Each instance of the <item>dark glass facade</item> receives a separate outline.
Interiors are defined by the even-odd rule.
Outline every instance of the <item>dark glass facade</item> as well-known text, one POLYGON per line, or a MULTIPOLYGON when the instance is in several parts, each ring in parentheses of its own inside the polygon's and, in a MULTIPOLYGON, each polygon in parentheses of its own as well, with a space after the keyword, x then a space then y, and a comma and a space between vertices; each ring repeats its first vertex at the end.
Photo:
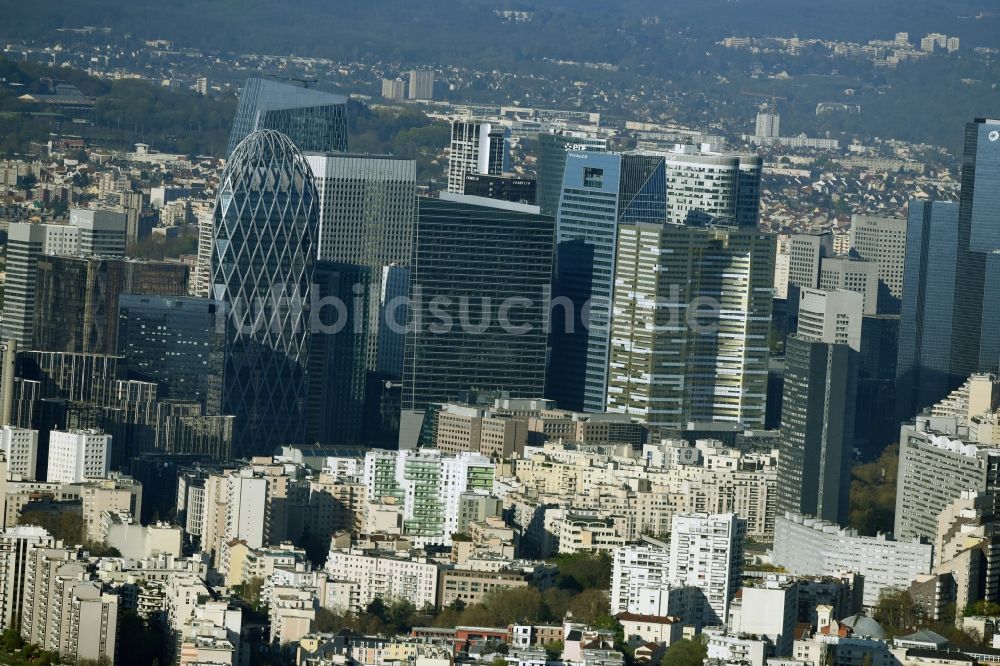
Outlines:
POLYGON ((858 362, 857 353, 846 345, 811 341, 792 334, 787 340, 778 471, 778 512, 793 511, 845 525, 848 519, 858 362))
POLYGON ((525 204, 534 205, 536 201, 536 181, 532 179, 503 175, 465 174, 464 194, 525 204))
POLYGON ((158 387, 158 398, 174 401, 199 403, 206 414, 219 414, 221 407, 221 382, 224 348, 224 321, 218 304, 212 300, 186 297, 123 295, 118 304, 118 353, 125 359, 130 377, 156 383, 158 387))
POLYGON ((897 358, 896 414, 897 420, 906 420, 947 395, 954 382, 950 366, 951 358, 957 263, 959 204, 951 202, 924 202, 910 201, 907 225, 906 248, 897 358))
POLYGON ((304 157, 286 135, 268 129, 252 133, 235 149, 222 175, 214 213, 214 249, 211 271, 212 297, 226 307, 226 349, 223 380, 222 413, 236 415, 235 455, 267 454, 277 445, 303 442, 309 349, 309 310, 318 232, 318 201, 312 173, 304 157))
POLYGON ((533 207, 499 201, 494 205, 479 205, 482 200, 453 195, 440 199, 419 199, 418 222, 411 274, 408 331, 405 344, 402 409, 422 411, 428 404, 455 399, 459 392, 471 389, 494 389, 508 392, 511 397, 537 397, 544 393, 546 349, 546 326, 553 255, 554 229, 553 218, 535 213, 533 207))
POLYGON ((231 155, 238 145, 254 131, 265 129, 276 130, 286 135, 302 151, 332 151, 343 152, 348 149, 347 114, 347 100, 345 96, 258 78, 250 78, 241 92, 228 146, 227 155, 231 155))

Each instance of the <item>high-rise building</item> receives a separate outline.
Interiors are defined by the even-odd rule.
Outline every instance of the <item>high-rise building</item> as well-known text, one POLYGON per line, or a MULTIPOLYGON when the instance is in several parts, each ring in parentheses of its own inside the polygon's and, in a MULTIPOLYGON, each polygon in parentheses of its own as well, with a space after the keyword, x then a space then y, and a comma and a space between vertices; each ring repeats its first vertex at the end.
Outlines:
POLYGON ((470 174, 465 175, 464 193, 468 195, 477 196, 531 205, 536 205, 536 180, 507 174, 496 175, 470 174))
POLYGON ((285 134, 300 151, 346 151, 348 147, 347 116, 347 98, 341 95, 258 78, 250 78, 242 89, 230 136, 227 154, 231 156, 241 142, 257 130, 273 130, 285 134))
POLYGON ((0 430, 0 453, 4 454, 6 461, 6 471, 25 480, 37 480, 36 476, 38 452, 38 431, 25 428, 21 428, 5 425, 0 430))
POLYGON ((234 440, 241 455, 267 452, 279 443, 300 442, 303 435, 310 323, 308 315, 318 226, 318 201, 310 165, 288 137, 271 129, 251 133, 233 152, 222 175, 214 216, 215 246, 212 267, 212 296, 226 307, 226 351, 223 378, 222 412, 236 416, 234 440))
POLYGON ((878 264, 872 261, 860 260, 843 256, 823 258, 820 268, 819 288, 826 291, 839 290, 851 290, 863 295, 863 313, 868 316, 877 314, 878 299, 879 269, 878 264))
POLYGON ((899 314, 903 290, 907 232, 907 219, 853 215, 850 234, 851 255, 875 263, 878 268, 878 277, 877 312, 884 314, 899 314))
POLYGON ((907 419, 946 396, 954 383, 951 373, 951 356, 957 267, 957 236, 959 204, 951 202, 923 202, 911 201, 909 206, 901 313, 899 325, 895 416, 899 420, 907 419))
POLYGON ((209 298, 211 290, 211 274, 212 256, 214 248, 214 216, 212 210, 202 210, 197 214, 198 238, 197 252, 195 265, 192 269, 189 281, 189 295, 202 298, 209 298))
POLYGON ((428 100, 433 99, 433 92, 435 77, 435 72, 432 70, 411 70, 409 73, 409 83, 408 98, 412 100, 428 100))
POLYGON ((744 546, 746 533, 746 520, 730 514, 676 514, 672 520, 668 577, 673 584, 694 587, 700 590, 703 598, 701 611, 690 620, 700 626, 713 626, 724 624, 729 615, 729 606, 741 584, 744 546))
POLYGON ((224 349, 224 318, 218 302, 201 298, 122 294, 118 303, 118 354, 124 357, 131 378, 157 383, 157 398, 174 401, 199 403, 206 414, 219 414, 221 407, 221 383, 224 349))
POLYGON ((476 388, 507 391, 511 397, 538 397, 543 393, 545 381, 546 335, 554 235, 552 218, 540 215, 537 207, 461 195, 445 195, 440 199, 420 199, 411 278, 409 329, 406 339, 402 402, 404 410, 422 410, 429 404, 454 400, 460 392, 476 388))
POLYGON ((750 230, 732 230, 656 224, 627 224, 619 226, 610 358, 608 369, 607 411, 633 415, 652 427, 676 431, 683 430, 688 423, 729 422, 760 429, 764 425, 768 367, 767 346, 770 325, 775 237, 750 230))
POLYGON ((744 227, 756 227, 759 221, 760 189, 763 160, 755 155, 722 154, 713 150, 707 144, 700 146, 679 145, 665 156, 668 199, 667 221, 677 224, 709 224, 744 227))
POLYGON ((964 377, 976 372, 996 372, 1000 363, 1000 300, 992 297, 1000 287, 1000 206, 1000 119, 979 118, 966 125, 958 216, 957 235, 958 239, 957 262, 952 321, 951 388, 960 384, 964 377))
POLYGON ((0 534, 0 626, 4 629, 20 630, 22 608, 25 602, 24 585, 27 570, 33 550, 54 547, 60 544, 44 528, 35 526, 12 526, 0 534))
POLYGON ((180 262, 139 261, 113 258, 42 256, 37 261, 33 342, 37 350, 108 354, 117 353, 118 303, 121 295, 126 293, 182 296, 187 293, 189 268, 180 262))
POLYGON ((793 293, 795 287, 802 287, 815 288, 819 286, 821 264, 823 259, 834 255, 832 232, 826 231, 813 234, 793 234, 788 240, 789 254, 789 260, 788 283, 789 287, 788 298, 797 302, 797 295, 793 293))
POLYGON ((770 138, 778 138, 780 135, 780 114, 773 112, 759 112, 756 117, 755 136, 770 138))
POLYGON ((510 130, 501 126, 494 127, 490 122, 465 121, 454 121, 452 125, 449 158, 447 192, 455 194, 463 194, 466 173, 500 175, 510 170, 509 144, 510 130))
POLYGON ((23 350, 32 348, 37 262, 42 255, 124 257, 126 224, 125 215, 111 211, 83 210, 71 210, 69 224, 46 224, 12 223, 8 231, 3 317, 0 321, 0 331, 3 339, 15 339, 23 350))
POLYGON ((77 430, 61 431, 53 430, 49 432, 48 459, 46 481, 50 483, 80 483, 87 479, 99 479, 107 477, 110 470, 112 440, 111 436, 95 430, 77 430))
POLYGON ((313 171, 318 197, 319 229, 317 259, 370 266, 405 265, 409 263, 416 217, 416 164, 414 160, 395 159, 390 156, 326 154, 306 154, 306 160, 313 171))
POLYGON ((381 96, 386 99, 393 101, 400 101, 404 99, 405 95, 405 85, 403 80, 398 78, 394 79, 389 79, 383 78, 381 81, 381 96))
POLYGON ((609 342, 618 228, 620 224, 641 222, 662 223, 666 218, 667 193, 663 158, 654 156, 571 151, 565 155, 564 177, 556 227, 556 253, 553 283, 553 319, 546 396, 556 401, 559 407, 578 411, 605 412, 609 342))
POLYGON ((862 297, 855 292, 802 289, 797 332, 787 338, 781 420, 780 452, 778 459, 778 510, 805 514, 844 525, 848 517, 858 370, 858 355, 861 341, 862 297))
POLYGON ((543 215, 557 216, 567 155, 569 151, 579 152, 607 152, 608 143, 607 139, 594 137, 580 132, 563 132, 555 133, 541 132, 538 137, 537 188, 537 202, 543 215))

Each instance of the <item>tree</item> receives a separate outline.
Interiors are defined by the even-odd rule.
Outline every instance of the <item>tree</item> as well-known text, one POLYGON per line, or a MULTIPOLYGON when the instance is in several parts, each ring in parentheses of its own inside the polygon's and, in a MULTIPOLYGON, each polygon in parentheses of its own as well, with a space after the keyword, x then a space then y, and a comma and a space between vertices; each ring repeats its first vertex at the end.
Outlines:
POLYGON ((700 635, 693 639, 682 639, 674 643, 669 647, 662 660, 662 666, 701 666, 707 656, 707 645, 703 637, 700 635))
POLYGON ((583 552, 567 555, 559 555, 551 560, 558 566, 557 584, 560 588, 580 591, 591 588, 610 589, 611 569, 611 562, 609 554, 603 551, 597 553, 583 552))
POLYGON ((905 589, 888 589, 882 591, 872 617, 881 624, 887 635, 900 635, 916 629, 926 621, 922 610, 905 589))
POLYGON ((490 593, 483 604, 494 618, 497 625, 504 626, 517 622, 535 622, 547 619, 547 610, 542 600, 542 596, 537 588, 527 586, 513 588, 497 589, 490 593))
POLYGON ((574 620, 592 624, 602 617, 608 616, 610 609, 609 593, 605 590, 593 588, 583 591, 572 597, 569 603, 568 610, 572 612, 574 620))
POLYGON ((984 616, 987 617, 995 617, 1000 616, 1000 604, 984 600, 980 600, 971 604, 967 605, 963 612, 964 617, 984 616))

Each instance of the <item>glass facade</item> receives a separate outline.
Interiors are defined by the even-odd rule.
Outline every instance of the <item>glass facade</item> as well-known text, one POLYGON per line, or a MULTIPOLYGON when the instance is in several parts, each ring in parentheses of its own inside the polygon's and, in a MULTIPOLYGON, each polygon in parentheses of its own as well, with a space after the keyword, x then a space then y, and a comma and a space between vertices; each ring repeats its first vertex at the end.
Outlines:
POLYGON ((185 297, 122 295, 118 304, 118 353, 125 358, 131 378, 157 383, 158 398, 173 401, 199 403, 206 414, 218 414, 221 407, 221 383, 224 347, 222 322, 217 302, 206 299, 185 297))
POLYGON ((538 152, 536 200, 542 214, 556 216, 558 209, 567 155, 568 151, 585 152, 607 152, 607 140, 584 136, 574 136, 566 134, 540 133, 538 137, 538 152))
POLYGON ((309 353, 309 307, 316 252, 318 205, 313 175, 305 159, 287 136, 272 130, 260 130, 247 137, 233 153, 223 173, 214 213, 215 249, 212 260, 212 296, 226 307, 226 349, 223 379, 223 412, 236 415, 236 455, 269 453, 278 444, 303 442, 306 378, 309 353))
POLYGON ((546 318, 548 313, 554 234, 552 218, 538 214, 536 207, 497 201, 492 205, 481 204, 482 199, 449 194, 441 199, 420 199, 418 203, 418 227, 411 270, 409 319, 405 348, 402 401, 404 410, 422 410, 430 403, 452 401, 460 392, 478 388, 508 391, 511 397, 540 397, 544 390, 546 349, 546 318))
POLYGON ((242 141, 255 130, 270 129, 284 133, 301 151, 333 151, 342 152, 348 150, 347 113, 347 98, 340 95, 258 78, 249 78, 241 93, 231 132, 227 154, 231 155, 242 141))

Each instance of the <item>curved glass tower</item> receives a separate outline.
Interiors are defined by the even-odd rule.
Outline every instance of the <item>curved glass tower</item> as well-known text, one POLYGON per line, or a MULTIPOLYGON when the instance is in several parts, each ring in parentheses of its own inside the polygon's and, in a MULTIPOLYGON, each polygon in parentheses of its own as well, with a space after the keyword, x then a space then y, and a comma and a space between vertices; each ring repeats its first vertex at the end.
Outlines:
POLYGON ((226 351, 223 375, 223 412, 235 415, 234 456, 269 453, 276 444, 302 442, 309 342, 308 318, 318 222, 318 204, 313 176, 306 160, 285 134, 271 130, 258 130, 250 134, 236 147, 223 173, 214 213, 214 250, 212 258, 212 296, 226 307, 226 351))

